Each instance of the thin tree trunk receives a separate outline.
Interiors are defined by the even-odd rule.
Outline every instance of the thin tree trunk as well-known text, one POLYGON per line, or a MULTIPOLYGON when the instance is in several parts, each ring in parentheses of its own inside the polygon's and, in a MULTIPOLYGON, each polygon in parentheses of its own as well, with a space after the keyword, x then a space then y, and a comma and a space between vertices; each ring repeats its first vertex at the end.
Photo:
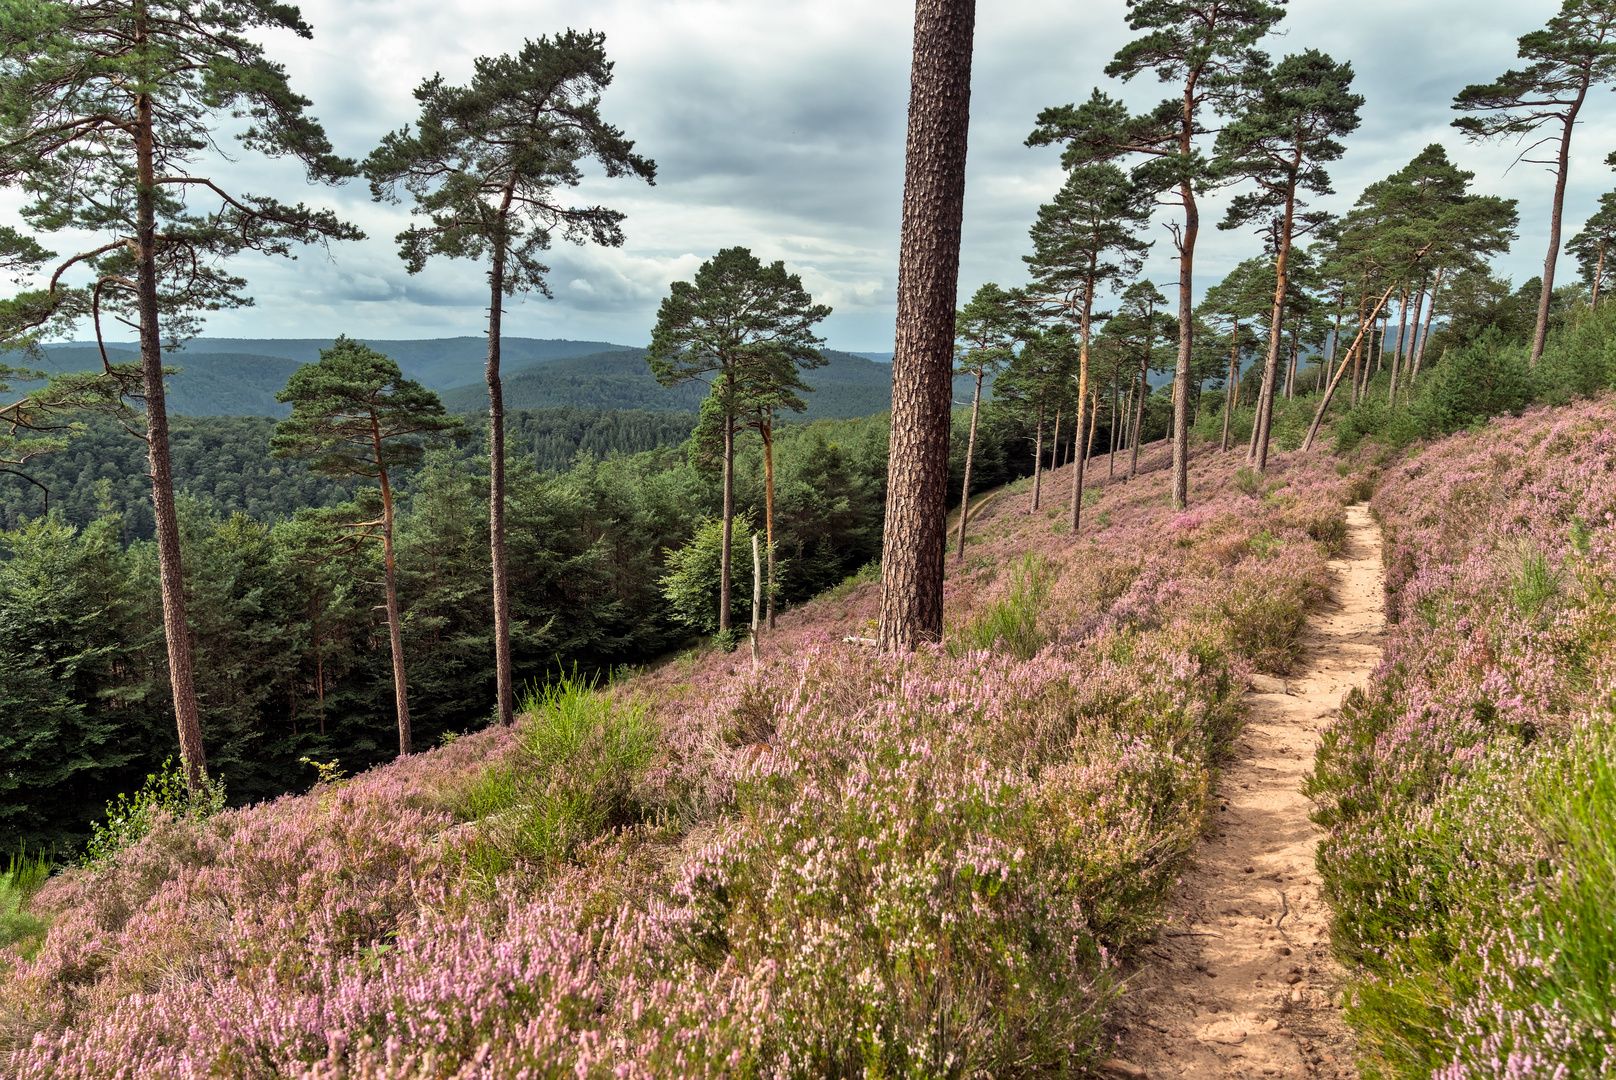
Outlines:
POLYGON ((1606 244, 1602 242, 1597 246, 1598 253, 1596 271, 1593 284, 1590 306, 1590 310, 1597 310, 1597 306, 1602 282, 1606 244))
POLYGON ((1051 469, 1052 473, 1060 467, 1059 460, 1062 410, 1059 406, 1053 425, 1053 432, 1052 436, 1053 446, 1051 457, 1051 469))
POLYGON ((1438 268, 1434 278, 1429 299, 1429 307, 1426 313, 1424 328, 1415 351, 1413 365, 1409 379, 1409 384, 1412 388, 1420 373, 1423 356, 1430 333, 1441 282, 1446 268, 1438 268))
POLYGON ((971 477, 978 423, 981 390, 985 373, 983 368, 979 366, 976 371, 972 407, 971 419, 964 470, 964 477, 958 534, 956 559, 963 562, 971 485, 971 477))
POLYGON ((1231 421, 1238 371, 1238 322, 1236 320, 1231 338, 1229 376, 1226 384, 1225 411, 1220 449, 1224 452, 1228 452, 1231 421))
MULTIPOLYGON (((1347 363, 1343 361, 1321 400, 1301 449, 1305 452, 1310 450, 1337 386, 1347 369, 1347 363)), ((1352 360, 1359 352, 1366 333, 1370 332, 1370 328, 1396 287, 1395 283, 1388 287, 1376 304, 1367 321, 1360 322, 1360 328, 1349 350, 1347 360, 1352 360)), ((1429 248, 1429 243, 1416 253, 1415 260, 1421 258, 1429 248)))
POLYGON ((900 251, 893 381, 893 407, 883 553, 882 602, 877 641, 883 651, 903 650, 942 639, 947 472, 952 400, 954 330, 968 130, 975 0, 916 0, 914 39, 900 251))
POLYGON ((489 278, 491 292, 486 377, 489 399, 490 533, 498 720, 501 725, 514 725, 514 699, 505 532, 505 441, 503 396, 500 370, 502 323, 502 301, 504 292, 506 249, 503 230, 515 188, 507 184, 499 214, 500 232, 495 244, 489 278))
POLYGON ((1127 479, 1132 480, 1137 474, 1142 426, 1142 418, 1148 391, 1148 362, 1142 362, 1137 381, 1137 394, 1132 395, 1133 404, 1132 411, 1132 428, 1129 440, 1130 456, 1127 479))
POLYGON ((1041 486, 1044 407, 1041 403, 1038 409, 1034 451, 1034 462, 1035 468, 1030 509, 1029 513, 1036 513, 1040 506, 1041 486))
POLYGON ((1080 527, 1082 497, 1087 457, 1085 434, 1092 435, 1085 427, 1086 423, 1092 425, 1092 414, 1088 407, 1089 399, 1088 376, 1089 372, 1090 316, 1095 282, 1091 277, 1087 284, 1080 326, 1081 335, 1079 360, 1078 413, 1076 429, 1074 433, 1074 448, 1076 455, 1073 477, 1073 492, 1071 516, 1071 529, 1075 540, 1080 527))
POLYGON ((1267 358, 1258 411, 1257 424, 1259 430, 1250 459, 1259 473, 1266 470, 1274 397, 1277 386, 1288 285, 1288 259, 1294 226, 1295 186, 1294 181, 1287 186, 1285 205, 1276 244, 1276 288, 1273 301, 1267 358))
POLYGON ((1108 480, 1114 478, 1115 472, 1115 456, 1119 443, 1119 429, 1120 367, 1113 373, 1112 394, 1112 407, 1108 436, 1109 447, 1108 460, 1108 480))
POLYGON ((1545 260, 1529 367, 1534 369, 1545 348, 1558 250, 1561 242, 1563 208, 1569 168, 1569 147, 1576 119, 1588 89, 1586 81, 1579 91, 1564 120, 1556 168, 1556 181, 1551 213, 1549 244, 1545 260))
POLYGON ((757 534, 754 530, 751 537, 753 560, 753 598, 750 623, 750 633, 751 653, 754 669, 760 667, 759 612, 762 601, 761 594, 762 571, 757 534))
POLYGON ((767 558, 767 627, 772 633, 776 628, 776 615, 775 592, 776 563, 774 519, 775 515, 775 491, 771 413, 759 427, 764 453, 765 481, 765 503, 767 558))
MULTIPOLYGON (((722 481, 723 497, 721 544, 719 634, 727 637, 731 627, 732 583, 732 549, 734 506, 734 418, 727 410, 733 406, 727 406, 724 418, 724 455, 722 481)), ((733 384, 735 378, 731 375, 725 378, 730 385, 729 402, 734 402, 733 384)))
MULTIPOLYGON (((395 691, 396 712, 400 746, 399 757, 412 753, 412 741, 403 647, 400 607, 397 594, 395 569, 393 500, 387 470, 378 470, 383 503, 384 578, 395 691)), ((383 460, 381 435, 376 420, 372 417, 373 446, 378 463, 383 460)))
MULTIPOLYGON (((1187 173, 1179 186, 1184 210, 1184 226, 1181 239, 1177 243, 1180 267, 1179 296, 1179 347, 1172 393, 1174 414, 1172 438, 1172 505, 1175 510, 1187 507, 1188 486, 1189 385, 1193 352, 1194 307, 1193 298, 1193 261, 1199 226, 1199 216, 1193 184, 1187 173)), ((1186 80, 1180 123, 1179 151, 1186 162, 1192 152, 1195 129, 1194 98, 1196 80, 1193 74, 1186 80)))
MULTIPOLYGON (((140 350, 148 448, 165 638, 182 764, 189 794, 197 795, 208 780, 194 679, 192 647, 186 615, 181 549, 172 474, 163 376, 156 261, 157 256, 155 154, 152 101, 149 94, 138 94, 136 104, 137 203, 136 208, 136 276, 140 350)), ((136 31, 139 41, 145 42, 144 20, 136 31)))

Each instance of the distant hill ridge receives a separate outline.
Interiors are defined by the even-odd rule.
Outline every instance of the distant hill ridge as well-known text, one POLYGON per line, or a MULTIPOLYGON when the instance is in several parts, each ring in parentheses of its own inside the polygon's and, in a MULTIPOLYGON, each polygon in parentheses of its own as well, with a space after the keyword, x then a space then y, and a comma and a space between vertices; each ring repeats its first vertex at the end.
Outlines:
MULTIPOLYGON (((696 412, 708 389, 699 381, 668 389, 658 384, 645 364, 645 349, 607 342, 514 337, 501 341, 507 408, 637 409, 660 412, 696 412)), ((179 415, 287 416, 290 409, 274 399, 298 365, 314 361, 332 342, 324 338, 251 339, 197 337, 164 359, 180 371, 169 379, 169 411, 179 415)), ((485 409, 483 374, 487 340, 479 336, 413 340, 360 339, 397 360, 406 375, 441 393, 451 411, 470 413, 485 409)), ((806 373, 805 381, 814 388, 804 419, 847 418, 886 412, 891 406, 891 363, 886 354, 858 354, 825 348, 826 365, 806 373)), ((44 367, 58 371, 94 370, 101 362, 94 343, 71 342, 44 346, 44 367)), ((108 355, 122 362, 138 355, 132 342, 109 343, 108 355)), ((30 360, 20 356, 11 362, 28 367, 30 360)), ((955 396, 970 391, 959 381, 955 396)))

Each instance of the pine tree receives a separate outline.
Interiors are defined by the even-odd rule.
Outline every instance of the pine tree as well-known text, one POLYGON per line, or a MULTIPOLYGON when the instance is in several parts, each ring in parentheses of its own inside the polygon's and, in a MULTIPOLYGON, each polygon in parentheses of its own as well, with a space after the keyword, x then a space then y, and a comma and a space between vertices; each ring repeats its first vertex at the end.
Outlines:
POLYGON ((1520 153, 1516 160, 1548 165, 1555 178, 1549 226, 1549 236, 1529 363, 1534 367, 1545 347, 1556 262, 1561 243, 1562 216, 1569 171, 1571 137, 1588 94, 1595 85, 1616 81, 1616 0, 1564 0, 1559 13, 1543 28, 1518 38, 1518 57, 1529 62, 1523 69, 1510 69, 1492 83, 1466 86, 1454 99, 1453 109, 1475 114, 1452 121, 1473 140, 1523 139, 1545 125, 1558 125, 1558 133, 1537 140, 1520 153), (1553 159, 1533 159, 1526 156, 1545 142, 1556 147, 1553 159))
POLYGON ((388 134, 363 165, 376 200, 395 199, 399 185, 413 198, 413 213, 426 219, 397 235, 401 256, 411 274, 421 271, 431 256, 487 259, 490 295, 486 376, 489 398, 490 527, 498 713, 502 724, 514 722, 508 572, 505 548, 505 420, 500 367, 503 298, 531 290, 550 296, 541 257, 556 235, 575 242, 621 247, 623 214, 602 206, 567 206, 557 193, 582 181, 581 162, 594 159, 612 177, 633 175, 654 183, 655 163, 632 152, 633 143, 600 116, 600 94, 612 80, 612 64, 605 59, 604 33, 570 31, 525 42, 518 54, 477 58, 469 87, 447 86, 440 74, 424 81, 414 92, 422 110, 416 126, 388 134))
POLYGON ((1106 161, 1074 165, 1055 200, 1042 206, 1030 231, 1034 253, 1023 258, 1033 279, 1026 292, 1031 303, 1075 326, 1079 345, 1076 404, 1078 410, 1077 457, 1073 478, 1070 524, 1075 538, 1080 525, 1089 396, 1089 348, 1098 291, 1115 286, 1136 274, 1150 245, 1135 235, 1150 221, 1150 193, 1134 185, 1120 168, 1106 161))
POLYGON ((1597 309, 1606 273, 1607 255, 1616 237, 1616 190, 1601 195, 1598 210, 1585 221, 1582 230, 1565 243, 1567 252, 1577 258, 1583 281, 1591 287, 1590 307, 1597 309))
POLYGON ((1196 142, 1205 132, 1200 119, 1204 109, 1236 85, 1256 43, 1284 17, 1283 7, 1263 0, 1129 0, 1129 28, 1146 33, 1124 46, 1105 69, 1108 76, 1128 81, 1148 71, 1180 87, 1177 96, 1165 99, 1149 112, 1132 116, 1124 104, 1096 90, 1082 106, 1070 105, 1042 110, 1027 145, 1067 144, 1061 162, 1068 168, 1087 162, 1144 154, 1147 160, 1133 171, 1138 185, 1157 194, 1175 192, 1184 217, 1172 234, 1178 252, 1180 339, 1174 386, 1172 505, 1182 509, 1188 498, 1188 443, 1191 371, 1193 364, 1193 264, 1200 224, 1197 196, 1212 178, 1208 162, 1196 142))
POLYGON ((103 309, 137 324, 140 344, 139 377, 155 515, 170 679, 187 782, 194 793, 205 782, 205 762, 186 615, 161 357, 165 337, 171 345, 196 332, 198 310, 244 306, 244 280, 220 270, 220 261, 246 250, 289 256, 294 245, 363 236, 330 213, 257 195, 231 194, 218 178, 192 173, 221 123, 246 119, 238 138, 245 149, 298 159, 311 181, 338 182, 355 174, 354 163, 336 157, 320 125, 304 111, 310 102, 293 92, 283 71, 254 39, 266 29, 311 36, 296 7, 253 0, 74 0, 55 4, 10 3, 0 21, 0 186, 22 188, 31 198, 22 215, 38 229, 98 234, 104 241, 57 264, 45 289, 20 294, 6 307, 8 338, 88 307, 99 339, 103 309), (89 269, 90 283, 70 289, 67 274, 89 269), (192 209, 203 200, 217 202, 210 211, 192 209))
POLYGON ((1017 341, 1026 337, 1027 331, 1019 312, 1021 297, 1014 291, 1007 291, 992 282, 980 287, 969 302, 957 314, 955 324, 956 374, 973 378, 974 384, 969 432, 966 448, 960 517, 958 525, 956 559, 963 560, 971 491, 971 476, 974 459, 983 386, 986 379, 999 373, 1015 358, 1014 347, 1017 341))
POLYGON ((1315 49, 1288 56, 1275 65, 1254 61, 1242 75, 1240 88, 1225 108, 1235 113, 1231 122, 1220 132, 1215 147, 1214 174, 1223 179, 1246 179, 1256 183, 1256 191, 1236 195, 1219 227, 1227 229, 1255 223, 1274 232, 1275 285, 1271 306, 1268 346, 1256 420, 1255 449, 1251 461, 1259 473, 1266 470, 1274 398, 1278 383, 1292 244, 1326 219, 1299 213, 1301 192, 1323 195, 1333 193, 1323 163, 1338 159, 1345 150, 1338 139, 1356 129, 1363 97, 1349 92, 1353 74, 1350 64, 1339 63, 1315 49))
POLYGON ((815 304, 798 276, 787 272, 782 261, 765 265, 746 248, 723 249, 699 268, 692 282, 674 282, 660 306, 647 358, 652 373, 664 387, 695 380, 710 384, 711 413, 723 442, 723 507, 721 525, 719 634, 728 638, 730 623, 733 532, 735 436, 744 418, 763 408, 780 408, 802 385, 794 369, 820 366, 823 362, 813 327, 831 312, 827 306, 815 304))
POLYGON ((300 366, 276 400, 293 404, 292 415, 277 425, 272 447, 276 457, 305 457, 312 471, 329 476, 352 476, 375 480, 379 487, 380 518, 347 524, 357 539, 379 535, 383 545, 386 603, 391 645, 400 757, 411 752, 412 745, 394 545, 395 506, 391 473, 419 462, 423 453, 422 442, 463 434, 463 421, 446 414, 438 395, 404 376, 394 361, 359 342, 340 336, 317 363, 300 366))

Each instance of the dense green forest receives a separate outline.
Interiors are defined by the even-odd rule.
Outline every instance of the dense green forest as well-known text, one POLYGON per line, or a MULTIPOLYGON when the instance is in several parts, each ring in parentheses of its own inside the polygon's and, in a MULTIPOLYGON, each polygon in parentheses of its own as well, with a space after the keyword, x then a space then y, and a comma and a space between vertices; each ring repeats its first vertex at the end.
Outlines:
MULTIPOLYGON (((211 765, 237 803, 303 788, 316 778, 300 758, 339 759, 351 770, 391 758, 391 690, 385 626, 379 619, 379 550, 341 551, 339 525, 362 517, 352 481, 331 481, 268 452, 273 421, 248 417, 176 418, 172 431, 187 585, 211 765)), ((72 847, 110 799, 176 752, 165 665, 144 447, 110 420, 92 419, 67 450, 29 463, 33 476, 52 490, 48 515, 37 487, 0 473, 0 711, 27 710, 34 722, 0 733, 10 774, 0 800, 0 848, 72 847)), ((661 584, 668 558, 721 510, 711 449, 689 440, 694 414, 555 409, 508 416, 515 669, 523 683, 576 662, 592 670, 641 663, 685 641, 695 632, 671 607, 661 584)), ((421 744, 487 723, 490 699, 487 474, 483 437, 475 431, 463 444, 430 453, 422 468, 404 476, 399 553, 412 707, 421 744)), ((775 435, 780 600, 787 605, 809 598, 879 557, 885 488, 887 416, 783 423, 775 435)), ((980 491, 1031 472, 1030 433, 1012 414, 991 412, 979 433, 973 487, 980 491)), ((742 521, 762 521, 761 444, 750 435, 738 443, 737 500, 742 521)), ((952 472, 961 477, 968 413, 955 416, 952 472)))

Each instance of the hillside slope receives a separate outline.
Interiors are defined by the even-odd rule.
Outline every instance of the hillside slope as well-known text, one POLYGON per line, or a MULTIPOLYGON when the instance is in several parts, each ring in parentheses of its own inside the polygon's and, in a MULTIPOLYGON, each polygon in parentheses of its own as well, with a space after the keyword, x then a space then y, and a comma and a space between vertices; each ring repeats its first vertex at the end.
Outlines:
POLYGON ((636 1076, 835 1073, 1076 1075, 1096 1060, 1117 985, 1116 961, 1156 935, 1166 898, 1206 823, 1216 764, 1238 729, 1242 686, 1255 668, 1282 673, 1294 663, 1307 608, 1320 598, 1348 487, 1326 460, 1279 459, 1269 488, 1249 497, 1232 481, 1236 455, 1197 458, 1189 514, 1168 511, 1159 449, 1138 481, 1105 487, 1072 537, 1059 502, 1070 470, 1050 477, 1046 506, 1033 512, 1026 482, 979 506, 966 561, 950 564, 947 649, 883 657, 841 639, 868 633, 878 588, 857 578, 783 617, 755 672, 742 655, 700 649, 601 693, 563 683, 535 699, 517 731, 487 731, 297 798, 163 823, 91 868, 59 874, 32 901, 49 931, 21 941, 0 978, 0 1050, 19 1077, 236 1072, 247 1061, 274 1075, 636 1076))

